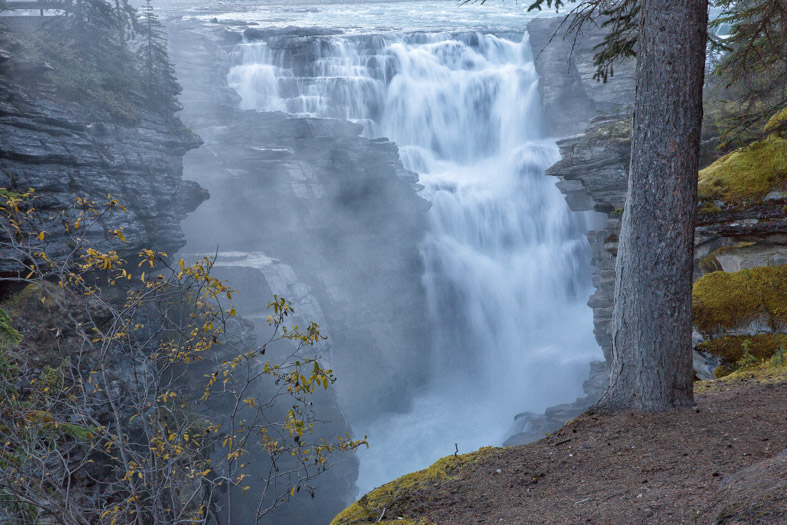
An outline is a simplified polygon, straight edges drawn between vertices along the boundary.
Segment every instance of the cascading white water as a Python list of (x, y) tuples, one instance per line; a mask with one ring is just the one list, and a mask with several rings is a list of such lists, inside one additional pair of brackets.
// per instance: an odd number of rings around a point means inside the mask
[(359, 489), (363, 492), (408, 471), (417, 470), (454, 451), (467, 452), (485, 445), (499, 445), (505, 438), (514, 416), (525, 410), (536, 412), (579, 396), (589, 362), (600, 354), (592, 335), (591, 312), (584, 304), (589, 293), (588, 256), (581, 220), (571, 213), (544, 169), (559, 159), (554, 142), (544, 138), (536, 74), (527, 40), (472, 32), (458, 33), (313, 37), (307, 45), (249, 43), (238, 46), (228, 80), (243, 98), (242, 107), (264, 111), (286, 111), (297, 115), (340, 118), (362, 123), (367, 137), (387, 137), (399, 144), (404, 167), (419, 173), (423, 196), (432, 202), (430, 232), (421, 244), (432, 334), (430, 383), (419, 390), (408, 413), (380, 414), (374, 421), (352, 422), (355, 432), (368, 435), (372, 448), (361, 454)]

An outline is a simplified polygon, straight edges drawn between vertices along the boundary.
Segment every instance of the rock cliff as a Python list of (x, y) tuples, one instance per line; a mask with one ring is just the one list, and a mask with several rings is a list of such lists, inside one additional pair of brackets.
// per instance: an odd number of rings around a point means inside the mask
[[(102, 251), (116, 249), (123, 258), (134, 257), (142, 247), (174, 252), (186, 243), (179, 222), (208, 197), (207, 192), (195, 183), (182, 179), (182, 160), (184, 153), (200, 145), (200, 139), (172, 115), (140, 105), (138, 122), (120, 122), (100, 106), (78, 103), (58, 91), (49, 79), (51, 66), (7, 52), (0, 62), (0, 187), (13, 191), (24, 191), (34, 187), (37, 198), (34, 205), (41, 217), (48, 217), (73, 207), (77, 195), (103, 203), (109, 194), (126, 206), (127, 213), (108, 216), (102, 223), (103, 228), (85, 234), (91, 246)], [(63, 238), (53, 233), (50, 242), (54, 256), (70, 250)], [(126, 244), (119, 244), (107, 231), (122, 228)], [(16, 270), (8, 260), (0, 258), (0, 271), (7, 272)], [(30, 29), (23, 26), (20, 30), (23, 34)]]
[[(257, 324), (258, 333), (264, 333), (265, 305), (274, 293), (287, 297), (295, 306), (298, 324), (316, 320), (327, 339), (317, 351), (328, 360), (338, 379), (335, 387), (314, 406), (321, 418), (333, 422), (328, 438), (342, 434), (347, 427), (381, 412), (407, 409), (409, 391), (424, 378), (405, 372), (414, 369), (427, 373), (422, 343), (427, 340), (425, 297), (418, 275), (422, 273), (418, 244), (426, 229), (426, 213), (430, 204), (415, 193), (416, 175), (403, 169), (397, 146), (388, 140), (361, 138), (361, 126), (344, 120), (294, 117), (284, 113), (240, 110), (240, 97), (227, 84), (232, 53), (245, 30), (246, 38), (263, 38), (284, 50), (294, 70), (305, 69), (314, 58), (315, 43), (325, 33), (317, 29), (299, 32), (294, 29), (258, 30), (242, 26), (228, 27), (174, 19), (169, 24), (172, 53), (184, 91), (181, 97), (184, 118), (205, 140), (204, 146), (186, 155), (185, 172), (210, 190), (211, 198), (183, 223), (188, 241), (184, 256), (219, 252), (217, 274), (242, 290), (237, 296), (238, 311)], [(316, 499), (297, 494), (295, 505), (284, 506), (277, 518), (286, 523), (323, 521), (354, 496), (358, 462), (348, 454), (319, 480)]]
[[(403, 168), (396, 145), (386, 139), (361, 138), (362, 126), (338, 119), (295, 118), (283, 113), (240, 110), (238, 95), (227, 86), (228, 55), (237, 43), (237, 35), (220, 28), (184, 23), (170, 25), (173, 55), (184, 85), (183, 116), (205, 140), (206, 145), (186, 157), (186, 172), (209, 189), (213, 197), (183, 224), (189, 239), (188, 252), (226, 252), (257, 252), (288, 266), (301, 287), (289, 282), (290, 289), (308, 290), (321, 306), (326, 318), (332, 364), (342, 377), (341, 404), (348, 412), (375, 411), (402, 407), (401, 383), (417, 383), (419, 378), (401, 376), (413, 361), (424, 358), (418, 342), (426, 340), (425, 296), (420, 282), (412, 276), (422, 274), (418, 245), (426, 229), (426, 213), (430, 205), (413, 191), (418, 177)], [(301, 50), (315, 47), (298, 35), (273, 36), (280, 46), (290, 46), (289, 59), (298, 62)], [(366, 379), (378, 375), (389, 379), (377, 381), (371, 398), (360, 400), (353, 395), (354, 374)], [(272, 265), (263, 265), (257, 269), (274, 283), (280, 276), (271, 274)]]
[(582, 132), (595, 116), (624, 113), (633, 102), (634, 92), (634, 60), (625, 60), (615, 65), (614, 74), (605, 84), (594, 80), (595, 68), (593, 64), (594, 47), (602, 42), (605, 32), (594, 24), (587, 24), (576, 39), (567, 33), (570, 17), (537, 18), (528, 23), (527, 30), (534, 55), (536, 69), (540, 77), (539, 88), (546, 117), (555, 136), (566, 136)]
[[(596, 92), (585, 85), (579, 72), (591, 66), (592, 53), (587, 48), (599, 39), (596, 33), (579, 36), (567, 73), (552, 74), (558, 56), (569, 56), (572, 41), (555, 38), (536, 59), (542, 73), (542, 90), (552, 89), (556, 94), (544, 98), (545, 110), (554, 113), (553, 120), (561, 123), (562, 129), (575, 130), (584, 128), (583, 132), (558, 141), (562, 159), (548, 170), (546, 174), (560, 178), (557, 184), (573, 211), (593, 211), (606, 214), (603, 229), (587, 232), (593, 255), (593, 283), (596, 288), (588, 303), (594, 310), (594, 334), (608, 362), (612, 351), (611, 326), (614, 286), (614, 270), (621, 216), (624, 207), (630, 151), (631, 122), (624, 108), (631, 103), (633, 78), (630, 65), (616, 69), (624, 72), (617, 82), (606, 84), (602, 104), (595, 105), (596, 109), (606, 107), (610, 114), (598, 115), (583, 121), (591, 113), (561, 102), (575, 96), (589, 107), (595, 104), (594, 93), (603, 93), (596, 84)], [(786, 234), (783, 187), (777, 184), (762, 188), (761, 195), (749, 195), (751, 188), (762, 186), (763, 174), (752, 174), (757, 183), (748, 183), (746, 191), (740, 195), (740, 177), (748, 174), (724, 174), (722, 170), (730, 171), (731, 154), (700, 173), (700, 205), (695, 236), (695, 281), (710, 272), (720, 270), (731, 272), (763, 266), (777, 266), (787, 262)], [(773, 326), (767, 323), (751, 326), (752, 319), (745, 319), (741, 325), (724, 330), (712, 330), (712, 337), (738, 336), (740, 332), (749, 337), (773, 332)], [(700, 378), (711, 378), (713, 371), (720, 363), (719, 358), (695, 350), (695, 371)], [(544, 33), (558, 26), (557, 20), (534, 20), (528, 28), (535, 36), (535, 43), (545, 41)], [(772, 137), (736, 154), (749, 165), (753, 165), (749, 158), (766, 150), (781, 139)], [(740, 341), (725, 341), (725, 345), (707, 343), (696, 348), (704, 350), (736, 343), (736, 351), (713, 352), (717, 355), (738, 355)], [(709, 333), (707, 328), (695, 333), (695, 344), (700, 344)], [(716, 155), (708, 148), (701, 157), (712, 160)], [(609, 100), (618, 100), (618, 108), (605, 105)], [(769, 348), (777, 343), (769, 340), (763, 344)], [(703, 146), (710, 148), (715, 141), (706, 141)]]

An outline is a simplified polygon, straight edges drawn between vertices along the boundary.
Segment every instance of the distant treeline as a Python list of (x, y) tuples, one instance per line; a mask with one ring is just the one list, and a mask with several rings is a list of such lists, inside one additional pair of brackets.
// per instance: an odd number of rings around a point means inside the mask
[(160, 23), (149, 0), (139, 12), (129, 4), (127, 0), (50, 0), (45, 3), (62, 5), (62, 9), (49, 11), (56, 14), (43, 23), (40, 30), (23, 36), (7, 33), (2, 36), (3, 42), (16, 55), (26, 59), (44, 61), (52, 67), (50, 78), (62, 94), (80, 102), (95, 102), (117, 118), (133, 122), (137, 120), (140, 107), (151, 108), (169, 115), (180, 108), (177, 97), (181, 90), (167, 52), (167, 43)]

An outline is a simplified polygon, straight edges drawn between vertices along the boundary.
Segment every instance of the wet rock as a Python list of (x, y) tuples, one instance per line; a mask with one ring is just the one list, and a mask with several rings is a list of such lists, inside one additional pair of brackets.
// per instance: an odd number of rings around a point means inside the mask
[[(100, 227), (87, 232), (84, 237), (92, 247), (102, 251), (116, 250), (124, 258), (134, 257), (142, 248), (150, 247), (173, 253), (185, 243), (179, 222), (207, 197), (207, 192), (196, 184), (182, 179), (182, 156), (201, 141), (176, 118), (143, 108), (136, 124), (118, 123), (98, 107), (73, 103), (52, 92), (32, 89), (28, 81), (31, 67), (12, 60), (0, 79), (0, 187), (13, 191), (36, 190), (35, 208), (42, 221), (72, 207), (77, 196), (87, 197), (101, 205), (109, 194), (126, 206), (128, 213), (111, 213), (102, 218)], [(50, 254), (57, 257), (71, 250), (62, 231), (50, 231)], [(126, 244), (119, 243), (105, 232), (123, 228)], [(8, 259), (0, 259), (0, 272), (15, 271), (16, 265)], [(47, 71), (43, 64), (36, 70)]]
[[(406, 410), (410, 387), (418, 384), (428, 372), (421, 344), (429, 339), (425, 294), (420, 281), (411, 277), (423, 273), (418, 245), (425, 232), (429, 203), (417, 195), (417, 175), (403, 168), (396, 145), (386, 139), (371, 140), (360, 136), (362, 126), (337, 119), (295, 118), (283, 113), (239, 110), (238, 97), (226, 84), (229, 62), (225, 57), (234, 47), (223, 35), (186, 22), (170, 29), (173, 57), (186, 90), (181, 95), (185, 117), (206, 141), (204, 146), (186, 156), (186, 172), (209, 187), (212, 197), (183, 223), (189, 239), (185, 255), (215, 253), (218, 243), (220, 255), (215, 271), (243, 291), (238, 296), (238, 311), (259, 325), (264, 325), (265, 304), (275, 292), (294, 302), (299, 327), (315, 320), (328, 338), (315, 351), (326, 357), (339, 380), (314, 406), (314, 410), (334, 425), (326, 439), (345, 434), (351, 416), (356, 421), (371, 413)], [(358, 466), (353, 457), (336, 458), (339, 462), (320, 481), (316, 499), (300, 494), (295, 506), (284, 506), (276, 520), (285, 523), (320, 523), (341, 510), (345, 501), (354, 498)], [(311, 70), (315, 47), (325, 40), (320, 36), (308, 37), (284, 33), (268, 35), (269, 45), (277, 46), (285, 63), (299, 71)], [(371, 385), (361, 400), (356, 385)], [(421, 370), (422, 377), (407, 370)]]
[(342, 34), (341, 30), (329, 28), (313, 27), (309, 28), (288, 26), (283, 28), (279, 27), (259, 28), (248, 28), (243, 31), (243, 35), (249, 40), (267, 40), (273, 37), (280, 37), (285, 36), (289, 38), (316, 36), (325, 36)]
[(583, 413), (596, 403), (606, 389), (608, 382), (608, 369), (605, 362), (595, 361), (590, 363), (590, 370), (588, 379), (583, 383), (583, 389), (586, 395), (577, 399), (572, 403), (563, 404), (547, 408), (543, 414), (536, 414), (528, 412), (518, 414), (515, 418), (511, 436), (504, 442), (503, 446), (515, 446), (527, 444), (536, 441), (557, 430), (567, 422)]
[[(608, 362), (613, 350), (611, 333), (617, 247), (622, 214), (625, 202), (630, 156), (631, 121), (626, 108), (633, 100), (633, 60), (615, 68), (615, 76), (606, 85), (592, 82), (592, 48), (599, 43), (603, 33), (594, 28), (581, 33), (576, 40), (565, 38), (565, 25), (559, 29), (561, 19), (535, 19), (529, 23), (528, 28), (538, 70), (544, 108), (552, 120), (553, 130), (559, 134), (575, 134), (557, 142), (562, 158), (546, 172), (558, 178), (557, 185), (573, 211), (594, 211), (608, 214), (602, 229), (587, 233), (592, 252), (593, 282), (596, 290), (588, 302), (594, 313), (594, 332)], [(787, 221), (784, 210), (784, 193), (771, 191), (762, 201), (743, 209), (716, 209), (711, 212), (700, 210), (695, 237), (695, 280), (711, 271), (734, 271), (762, 266), (787, 264)], [(713, 365), (702, 354), (695, 353), (696, 374), (706, 378)], [(768, 326), (743, 326), (739, 334), (752, 335), (769, 331)], [(703, 157), (712, 157), (707, 150), (713, 147), (713, 141), (705, 141)]]
[(634, 101), (634, 60), (627, 59), (615, 64), (614, 75), (604, 83), (594, 80), (595, 67), (593, 63), (594, 47), (602, 42), (605, 32), (594, 24), (588, 24), (576, 39), (566, 32), (571, 19), (557, 18), (535, 18), (528, 23), (527, 29), (534, 54), (536, 69), (540, 75), (539, 88), (545, 113), (554, 133), (560, 137), (581, 132), (587, 127), (592, 118), (600, 114), (623, 114)]
[[(630, 120), (622, 116), (595, 117), (589, 124), (585, 133), (558, 141), (562, 159), (548, 170), (546, 174), (558, 177), (558, 188), (563, 191), (570, 207), (577, 212), (591, 210), (606, 213), (608, 217), (602, 229), (588, 232), (588, 239), (592, 250), (593, 282), (596, 290), (588, 302), (594, 312), (594, 332), (607, 360), (611, 358), (612, 343), (611, 332), (616, 257), (619, 231), (627, 186), (627, 176), (630, 157)], [(787, 222), (781, 201), (772, 199), (746, 209), (698, 214), (695, 238), (695, 280), (712, 271), (732, 272), (763, 266), (777, 266), (787, 263)], [(751, 335), (773, 331), (773, 326), (755, 320), (751, 326), (747, 325), (724, 335)], [(697, 369), (698, 376), (703, 373), (702, 369)]]
[(708, 380), (715, 379), (714, 372), (718, 366), (722, 365), (722, 360), (712, 354), (695, 350), (693, 352), (693, 367), (695, 374), (699, 380)]

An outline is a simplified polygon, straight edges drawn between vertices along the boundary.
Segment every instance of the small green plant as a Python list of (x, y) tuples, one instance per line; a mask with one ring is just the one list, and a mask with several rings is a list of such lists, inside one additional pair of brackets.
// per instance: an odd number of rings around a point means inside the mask
[(781, 367), (785, 366), (785, 352), (784, 347), (780, 347), (776, 352), (770, 359), (770, 364), (775, 367)]
[(22, 338), (18, 331), (11, 325), (12, 321), (9, 315), (0, 307), (0, 346), (13, 345), (19, 344), (21, 342)]
[(745, 339), (741, 345), (744, 351), (743, 355), (737, 362), (737, 368), (745, 370), (753, 368), (758, 365), (758, 361), (756, 357), (750, 353), (751, 341), (750, 339)]

